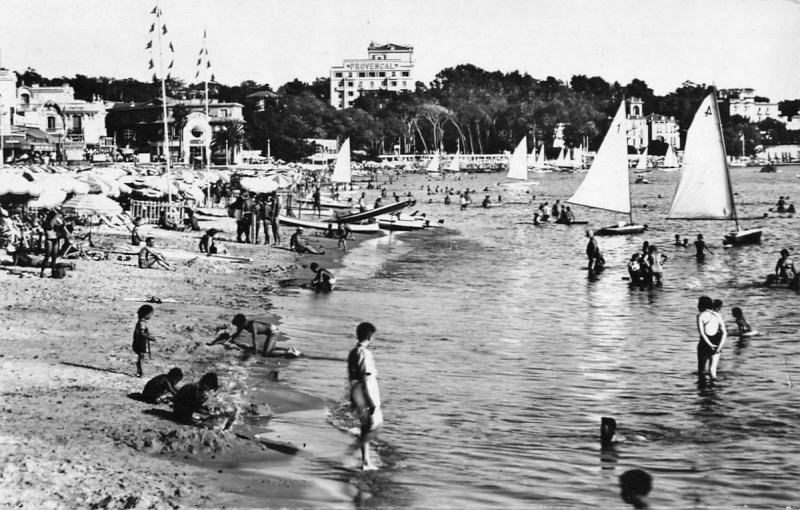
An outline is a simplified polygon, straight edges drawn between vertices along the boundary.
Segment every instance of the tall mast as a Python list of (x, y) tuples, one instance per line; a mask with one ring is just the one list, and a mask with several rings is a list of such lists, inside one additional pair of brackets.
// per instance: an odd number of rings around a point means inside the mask
[(171, 211), (172, 205), (172, 191), (171, 178), (170, 155), (167, 109), (165, 76), (163, 69), (163, 56), (161, 40), (162, 40), (163, 24), (161, 18), (161, 9), (157, 0), (156, 7), (156, 13), (158, 25), (157, 33), (159, 52), (159, 69), (161, 76), (162, 102), (163, 125), (164, 131), (164, 151), (166, 166), (168, 197), (168, 203)]
[(716, 114), (720, 140), (722, 147), (722, 158), (725, 169), (726, 182), (733, 215), (737, 231), (740, 231), (732, 189), (727, 159), (727, 155), (720, 115), (717, 102), (716, 88), (712, 87), (713, 100), (712, 102), (715, 114)]

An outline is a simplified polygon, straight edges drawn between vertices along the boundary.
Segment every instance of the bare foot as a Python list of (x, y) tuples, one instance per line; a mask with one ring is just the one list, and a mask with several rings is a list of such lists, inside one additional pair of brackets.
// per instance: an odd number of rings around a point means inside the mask
[(362, 471), (369, 471), (378, 470), (378, 467), (373, 464), (365, 464), (363, 465), (362, 466)]

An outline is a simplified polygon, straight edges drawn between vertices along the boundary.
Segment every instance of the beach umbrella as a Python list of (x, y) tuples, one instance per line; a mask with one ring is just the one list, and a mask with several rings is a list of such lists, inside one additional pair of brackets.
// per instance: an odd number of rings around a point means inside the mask
[(109, 216), (121, 214), (123, 209), (118, 203), (104, 195), (91, 194), (85, 195), (78, 195), (68, 200), (62, 204), (62, 211), (79, 215), (105, 215)]
[(16, 174), (5, 173), (0, 175), (0, 196), (9, 195), (37, 197), (41, 195), (44, 190), (42, 184), (30, 181), (21, 176)]
[(45, 191), (51, 189), (59, 189), (67, 193), (84, 194), (89, 193), (90, 189), (90, 185), (70, 176), (63, 174), (39, 174), (36, 177), (34, 182), (38, 182), (44, 187)]
[(240, 185), (243, 190), (255, 193), (270, 193), (277, 190), (280, 186), (268, 177), (248, 177), (240, 179)]
[(28, 202), (28, 207), (35, 208), (54, 208), (62, 204), (66, 200), (67, 192), (58, 188), (52, 187), (50, 188), (46, 188), (40, 196)]

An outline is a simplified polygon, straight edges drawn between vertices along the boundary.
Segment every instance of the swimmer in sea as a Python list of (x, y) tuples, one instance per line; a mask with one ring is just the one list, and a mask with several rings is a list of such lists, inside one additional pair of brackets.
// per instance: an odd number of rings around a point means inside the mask
[(696, 250), (696, 258), (698, 262), (703, 262), (705, 259), (705, 252), (713, 253), (704, 242), (702, 234), (698, 234), (697, 239), (694, 243)]
[(633, 469), (625, 472), (619, 477), (619, 481), (621, 490), (620, 495), (623, 501), (631, 505), (637, 509), (645, 509), (649, 507), (643, 498), (648, 495), (652, 488), (652, 476), (644, 470), (638, 469)]
[(734, 317), (738, 330), (738, 334), (742, 336), (752, 332), (752, 328), (746, 320), (740, 307), (733, 307), (731, 310), (732, 316)]
[(775, 275), (782, 280), (793, 278), (796, 274), (796, 270), (788, 250), (784, 248), (780, 252), (780, 257), (776, 264), (775, 271)]
[(727, 332), (722, 317), (713, 310), (714, 306), (714, 302), (709, 296), (701, 296), (698, 300), (698, 313), (696, 317), (696, 322), (699, 336), (699, 340), (697, 348), (698, 368), (698, 379), (704, 376), (706, 365), (710, 363), (709, 370), (712, 381), (716, 379), (716, 372), (722, 348), (727, 338)]

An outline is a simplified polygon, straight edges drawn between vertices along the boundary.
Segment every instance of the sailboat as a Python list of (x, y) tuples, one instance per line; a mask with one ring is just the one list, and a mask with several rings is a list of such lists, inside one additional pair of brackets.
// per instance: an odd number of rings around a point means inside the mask
[(648, 166), (648, 149), (646, 146), (639, 159), (635, 168), (635, 173), (640, 173), (649, 171)]
[(459, 172), (460, 170), (460, 164), (459, 159), (460, 153), (461, 152), (457, 151), (450, 162), (447, 168), (448, 173), (449, 172)]
[(348, 137), (341, 147), (337, 157), (333, 173), (331, 177), (331, 182), (340, 183), (351, 183), (351, 167), (350, 144), (350, 140)]
[(648, 227), (633, 222), (631, 203), (627, 148), (627, 139), (625, 105), (624, 100), (618, 110), (600, 147), (585, 177), (577, 189), (567, 202), (576, 205), (629, 214), (629, 222), (603, 228), (596, 231), (595, 235), (618, 235), (637, 234), (643, 232)]
[(739, 225), (733, 197), (732, 187), (726, 155), (716, 96), (713, 91), (706, 97), (698, 110), (688, 131), (683, 160), (683, 169), (667, 219), (713, 220), (720, 219), (735, 220), (736, 230), (726, 234), (723, 244), (727, 246), (759, 243), (763, 232), (759, 229), (742, 230)]
[(537, 157), (533, 165), (534, 172), (547, 172), (552, 171), (548, 167), (545, 157), (545, 149), (544, 144), (540, 149)]
[(506, 177), (519, 182), (503, 183), (501, 185), (514, 187), (527, 186), (533, 186), (538, 185), (538, 182), (532, 181), (528, 181), (527, 168), (527, 145), (526, 138), (523, 137), (509, 159), (508, 171)]
[(668, 171), (678, 169), (679, 165), (677, 159), (675, 151), (672, 145), (668, 145), (668, 148), (662, 164), (661, 168)]
[(440, 172), (439, 165), (440, 167), (440, 156), (438, 151), (436, 151), (433, 157), (426, 168), (426, 172), (430, 174), (439, 174)]

